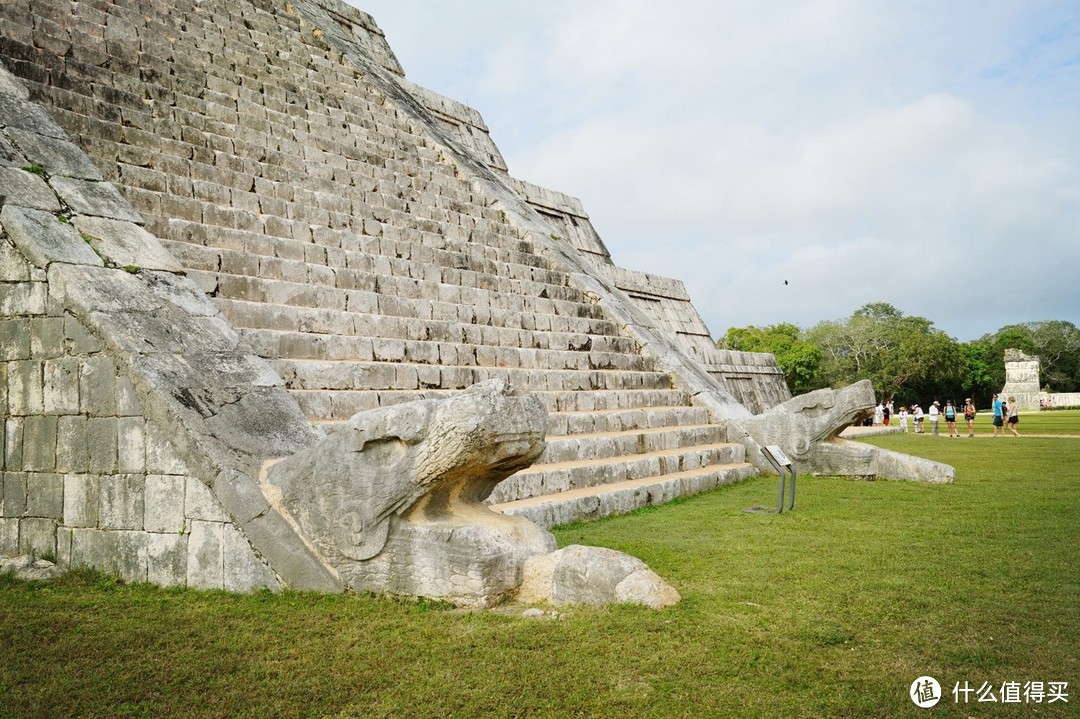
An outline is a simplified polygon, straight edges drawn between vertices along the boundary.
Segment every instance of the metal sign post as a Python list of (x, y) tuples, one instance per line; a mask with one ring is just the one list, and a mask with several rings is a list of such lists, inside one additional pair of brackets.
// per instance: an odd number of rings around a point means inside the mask
[[(791, 475), (791, 488), (788, 509), (793, 510), (795, 501), (796, 483), (796, 472), (792, 462), (778, 445), (769, 445), (761, 448), (762, 454), (769, 463), (779, 474), (779, 498), (776, 513), (782, 513), (784, 509), (785, 489), (785, 470)], [(756, 508), (743, 511), (751, 512), (761, 511)]]

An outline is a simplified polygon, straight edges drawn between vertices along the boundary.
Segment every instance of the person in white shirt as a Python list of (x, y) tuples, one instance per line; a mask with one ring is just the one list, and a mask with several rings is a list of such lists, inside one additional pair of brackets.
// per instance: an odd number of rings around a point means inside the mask
[(931, 423), (932, 433), (934, 436), (938, 436), (940, 410), (939, 402), (935, 400), (929, 408), (929, 418)]
[(915, 433), (924, 433), (923, 425), (924, 413), (919, 405), (915, 405), (913, 413), (914, 415)]

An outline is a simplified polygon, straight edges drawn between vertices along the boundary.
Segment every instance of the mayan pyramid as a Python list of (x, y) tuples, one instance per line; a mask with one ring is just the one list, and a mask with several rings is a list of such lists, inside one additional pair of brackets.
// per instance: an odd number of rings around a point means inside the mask
[(488, 502), (545, 526), (616, 513), (742, 479), (756, 472), (742, 443), (729, 442), (725, 419), (754, 415), (791, 398), (772, 356), (718, 351), (680, 281), (616, 267), (578, 199), (512, 178), (478, 111), (409, 82), (373, 18), (336, 0), (19, 0), (0, 4), (0, 465), (0, 555), (31, 551), (66, 566), (91, 565), (140, 582), (243, 590), (265, 586), (333, 588), (333, 584), (257, 488), (263, 462), (306, 448), (360, 411), (450, 393), (495, 377), (540, 397), (548, 410), (547, 449), (536, 465), (499, 485)]

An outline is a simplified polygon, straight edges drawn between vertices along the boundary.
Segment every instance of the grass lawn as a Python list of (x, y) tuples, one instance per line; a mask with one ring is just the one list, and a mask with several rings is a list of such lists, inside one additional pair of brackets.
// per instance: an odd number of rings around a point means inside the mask
[[(1080, 717), (1080, 439), (1070, 437), (1003, 439), (887, 435), (869, 439), (877, 445), (950, 463), (959, 471), (954, 486), (800, 477), (796, 510), (779, 516), (745, 514), (742, 508), (775, 502), (776, 479), (766, 477), (635, 515), (558, 529), (559, 544), (584, 543), (613, 547), (641, 557), (682, 593), (682, 603), (662, 612), (633, 607), (569, 610), (556, 619), (526, 619), (514, 614), (462, 612), (437, 605), (354, 596), (263, 593), (247, 596), (118, 585), (91, 573), (78, 573), (56, 583), (28, 583), (0, 577), (0, 717), (471, 717), (483, 716), (876, 717)], [(1000, 703), (1005, 682), (1068, 682), (1068, 703)], [(1080, 411), (1022, 415), (1021, 432), (1080, 435)], [(934, 709), (918, 709), (908, 697), (909, 685), (922, 674), (938, 678), (946, 695)], [(998, 703), (955, 703), (953, 686), (990, 683)], [(983, 415), (978, 432), (990, 431)]]

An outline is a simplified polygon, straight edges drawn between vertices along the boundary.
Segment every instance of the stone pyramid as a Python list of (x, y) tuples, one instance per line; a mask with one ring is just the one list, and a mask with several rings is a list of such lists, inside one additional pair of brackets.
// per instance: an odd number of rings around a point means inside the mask
[[(336, 0), (135, 0), (62, 2), (22, 0), (0, 6), (0, 370), (0, 436), (4, 449), (0, 553), (37, 552), (67, 566), (92, 565), (141, 582), (245, 590), (268, 585), (340, 590), (342, 584), (259, 483), (267, 462), (294, 454), (333, 434), (358, 412), (446, 396), (490, 379), (536, 395), (547, 409), (547, 448), (535, 464), (500, 483), (486, 501), (496, 510), (547, 526), (623, 512), (747, 477), (765, 465), (755, 449), (775, 435), (744, 429), (793, 400), (771, 355), (717, 351), (681, 282), (616, 267), (578, 199), (512, 178), (477, 111), (409, 82), (373, 18)], [(867, 408), (862, 396), (837, 421), (837, 426)], [(856, 474), (878, 473), (870, 459)]]

